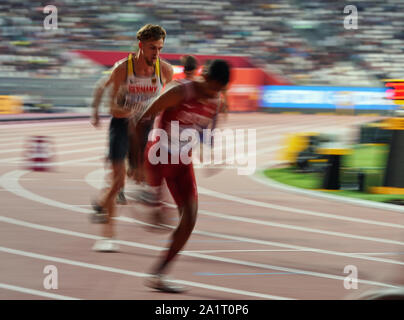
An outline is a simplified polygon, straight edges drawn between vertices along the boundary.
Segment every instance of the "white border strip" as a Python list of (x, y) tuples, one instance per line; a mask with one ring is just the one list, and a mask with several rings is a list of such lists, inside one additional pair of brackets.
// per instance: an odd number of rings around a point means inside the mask
[(49, 298), (60, 300), (82, 300), (77, 298), (66, 296), (55, 294), (38, 290), (31, 289), (17, 286), (3, 283), (0, 283), (0, 289), (2, 289), (14, 291), (26, 294)]
[[(23, 256), (41, 260), (45, 260), (84, 268), (115, 273), (126, 275), (134, 277), (139, 277), (143, 278), (151, 276), (150, 274), (137, 272), (118, 268), (110, 267), (78, 261), (50, 256), (4, 247), (0, 247), (0, 252)], [(288, 300), (295, 300), (290, 298), (247, 291), (206, 284), (202, 283), (195, 282), (183, 280), (172, 280), (172, 282), (205, 289), (224, 292), (246, 296), (265, 299)]]
[(287, 185), (276, 181), (264, 175), (264, 170), (267, 169), (257, 169), (255, 175), (250, 175), (249, 178), (261, 184), (286, 191), (305, 195), (317, 198), (323, 198), (328, 200), (332, 200), (338, 202), (343, 202), (366, 207), (374, 209), (378, 209), (387, 210), (400, 213), (404, 213), (404, 206), (400, 206), (391, 204), (387, 204), (374, 201), (358, 199), (350, 198), (342, 196), (326, 194), (325, 192), (309, 190), (299, 188)]

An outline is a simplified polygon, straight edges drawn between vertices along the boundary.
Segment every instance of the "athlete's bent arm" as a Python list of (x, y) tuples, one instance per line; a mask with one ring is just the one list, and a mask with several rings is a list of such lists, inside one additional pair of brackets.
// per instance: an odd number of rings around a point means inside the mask
[(154, 117), (159, 113), (169, 108), (178, 106), (182, 102), (184, 98), (184, 92), (182, 86), (177, 85), (170, 88), (154, 100), (145, 111), (139, 118), (139, 120), (145, 117), (150, 116)]
[(122, 63), (116, 67), (113, 71), (111, 75), (112, 89), (110, 104), (110, 109), (112, 117), (121, 118), (127, 118), (131, 116), (132, 111), (122, 108), (125, 102), (125, 97), (127, 92), (125, 80), (126, 80), (126, 63)]
[(93, 94), (93, 101), (91, 106), (92, 110), (91, 124), (95, 127), (99, 127), (99, 106), (103, 95), (106, 89), (110, 83), (109, 79), (111, 78), (109, 77), (102, 77), (96, 84)]
[(168, 63), (164, 61), (160, 61), (162, 62), (161, 67), (162, 71), (163, 79), (164, 84), (167, 84), (172, 81), (173, 75), (174, 74), (173, 67)]

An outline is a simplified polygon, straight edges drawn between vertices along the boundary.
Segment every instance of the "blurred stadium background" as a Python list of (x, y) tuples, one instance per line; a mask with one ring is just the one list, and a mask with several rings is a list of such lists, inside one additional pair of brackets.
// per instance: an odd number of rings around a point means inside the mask
[[(91, 92), (95, 82), (104, 70), (128, 52), (134, 50), (136, 31), (147, 22), (161, 24), (167, 31), (168, 35), (162, 56), (174, 64), (179, 64), (179, 54), (196, 54), (202, 63), (209, 56), (231, 56), (235, 67), (258, 69), (264, 73), (257, 74), (250, 84), (256, 87), (238, 87), (234, 94), (248, 93), (252, 108), (273, 106), (271, 98), (282, 96), (282, 90), (267, 94), (256, 91), (257, 86), (270, 85), (317, 86), (336, 86), (342, 89), (332, 93), (332, 99), (343, 100), (340, 105), (352, 105), (351, 100), (366, 99), (367, 93), (359, 93), (360, 98), (349, 98), (349, 87), (366, 87), (375, 89), (373, 98), (378, 101), (384, 86), (381, 80), (387, 78), (400, 78), (403, 60), (404, 38), (400, 30), (404, 24), (401, 18), (404, 3), (398, 0), (378, 1), (338, 1), (334, 0), (300, 1), (294, 0), (260, 1), (198, 1), (168, 0), (154, 1), (120, 1), (103, 2), (96, 0), (29, 1), (3, 0), (0, 4), (1, 11), (0, 16), (0, 95), (21, 95), (26, 106), (39, 105), (44, 109), (52, 106), (56, 108), (87, 107), (91, 100)], [(58, 28), (54, 30), (44, 30), (43, 21), (47, 15), (42, 10), (47, 5), (55, 5), (58, 10)], [(344, 30), (345, 5), (356, 5), (358, 12), (358, 30)], [(293, 99), (302, 100), (300, 91), (289, 103), (296, 103)], [(321, 96), (316, 103), (327, 104)], [(246, 109), (233, 104), (233, 109)], [(384, 106), (382, 110), (392, 109)], [(376, 105), (386, 104), (379, 101)]]
[[(0, 0), (0, 126), (25, 114), (40, 113), (74, 113), (89, 117), (93, 90), (96, 82), (117, 61), (136, 49), (136, 31), (146, 23), (159, 24), (167, 30), (167, 36), (162, 57), (174, 65), (177, 74), (181, 73), (180, 56), (187, 54), (195, 55), (201, 64), (215, 57), (221, 57), (229, 61), (234, 68), (233, 79), (228, 91), (230, 112), (321, 113), (318, 117), (269, 115), (271, 121), (256, 114), (233, 114), (228, 125), (248, 125), (260, 128), (261, 166), (279, 162), (274, 161), (278, 141), (284, 147), (281, 161), (293, 166), (266, 170), (265, 175), (275, 180), (301, 188), (330, 190), (343, 189), (343, 195), (384, 202), (402, 205), (404, 201), (404, 119), (395, 118), (401, 102), (399, 82), (385, 79), (403, 79), (404, 47), (403, 21), (404, 0), (345, 1), (339, 0), (248, 0), (208, 0), (198, 1), (178, 0), (118, 1), (78, 0), (38, 1)], [(330, 205), (327, 199), (301, 201), (304, 196), (298, 196), (297, 208), (321, 210), (380, 220), (384, 218), (396, 231), (382, 225), (376, 230), (349, 222), (340, 223), (324, 222), (324, 229), (332, 230), (337, 224), (348, 238), (346, 243), (287, 233), (283, 231), (277, 237), (290, 237), (291, 242), (303, 240), (328, 249), (367, 251), (389, 251), (380, 254), (396, 254), (394, 264), (403, 265), (401, 248), (390, 247), (352, 246), (355, 237), (345, 232), (360, 233), (368, 240), (403, 245), (400, 218), (395, 212), (402, 212), (404, 207), (365, 207), (350, 204)], [(255, 193), (252, 198), (283, 205), (293, 202), (290, 191), (280, 191), (272, 186), (269, 193), (246, 183), (244, 196)], [(86, 152), (102, 167), (105, 133), (96, 133), (87, 122), (89, 128), (83, 127), (75, 133), (79, 139), (90, 134), (99, 137), (98, 145), (86, 150), (63, 150), (59, 154)], [(57, 30), (45, 30), (43, 22), (47, 14), (42, 11), (47, 4), (57, 7)], [(344, 29), (344, 21), (347, 16), (343, 9), (348, 5), (356, 6), (358, 13), (358, 29)], [(291, 267), (302, 265), (317, 271), (319, 260), (291, 255)], [(4, 146), (12, 144), (7, 139), (15, 133), (20, 142), (32, 133), (30, 127), (11, 132), (3, 126)], [(325, 292), (335, 298), (341, 298), (346, 292), (334, 293), (332, 287), (302, 292), (303, 297), (322, 297)], [(278, 218), (312, 228), (317, 225), (320, 217), (288, 220), (282, 210)], [(295, 133), (298, 129), (319, 128), (338, 131), (341, 141), (331, 135), (305, 132)], [(0, 159), (2, 170), (19, 165), (20, 157)], [(26, 213), (26, 207), (3, 197), (12, 214), (19, 210)], [(225, 190), (242, 184), (229, 182), (235, 177), (224, 176), (218, 183)], [(334, 264), (331, 269), (326, 259), (320, 258), (326, 272), (339, 273)], [(372, 265), (369, 269), (369, 280), (380, 272), (380, 265)], [(368, 189), (381, 186), (388, 187), (370, 198)], [(251, 216), (267, 218), (267, 212), (260, 207)], [(331, 146), (322, 153), (316, 152), (320, 142)], [(355, 127), (354, 137), (341, 129)], [(2, 150), (3, 154), (22, 151), (11, 148)], [(3, 181), (15, 179), (8, 173), (2, 175)], [(368, 238), (370, 229), (373, 235), (387, 238)], [(342, 117), (328, 117), (324, 114), (338, 114)], [(86, 190), (77, 199), (87, 198)], [(65, 163), (74, 163), (77, 159), (67, 159)], [(336, 147), (336, 142), (344, 142), (343, 147)], [(11, 228), (9, 239), (16, 237)], [(76, 248), (65, 254), (77, 254)], [(239, 211), (251, 214), (250, 208)], [(72, 171), (80, 178), (76, 166)], [(22, 286), (32, 287), (30, 280)], [(47, 207), (46, 214), (56, 209)], [(367, 117), (349, 117), (353, 115), (367, 115)], [(280, 282), (279, 286), (283, 291), (285, 284)], [(364, 257), (375, 262), (378, 258)], [(35, 213), (43, 213), (41, 206)], [(51, 181), (58, 185), (58, 178)], [(31, 250), (31, 241), (26, 246)], [(393, 271), (385, 274), (392, 277)], [(393, 195), (386, 196), (392, 189)]]

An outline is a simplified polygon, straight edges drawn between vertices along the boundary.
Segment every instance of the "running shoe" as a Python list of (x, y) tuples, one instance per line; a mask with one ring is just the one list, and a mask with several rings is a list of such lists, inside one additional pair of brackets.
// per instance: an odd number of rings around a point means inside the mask
[(96, 241), (92, 249), (95, 251), (100, 252), (118, 252), (119, 250), (119, 246), (113, 239), (109, 238), (104, 238), (106, 239), (100, 239)]
[(145, 285), (153, 289), (164, 292), (169, 293), (183, 293), (187, 291), (188, 290), (184, 287), (180, 285), (176, 284), (174, 280), (170, 279), (165, 275), (159, 274), (155, 274), (150, 277), (146, 280)]
[(124, 192), (122, 188), (118, 193), (116, 199), (116, 203), (118, 204), (125, 205), (127, 204), (127, 200)]
[(93, 213), (90, 213), (90, 221), (93, 223), (107, 223), (108, 221), (108, 216), (106, 211), (97, 201), (93, 201), (92, 203), (92, 207), (94, 211)]
[(146, 205), (153, 206), (155, 206), (159, 204), (159, 202), (155, 195), (147, 190), (141, 189), (142, 190), (138, 190), (134, 195), (135, 200)]

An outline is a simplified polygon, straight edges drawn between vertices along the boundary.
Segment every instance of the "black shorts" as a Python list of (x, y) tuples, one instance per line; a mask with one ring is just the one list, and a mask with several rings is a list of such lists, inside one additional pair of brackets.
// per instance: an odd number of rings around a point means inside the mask
[(141, 149), (143, 153), (145, 151), (148, 140), (148, 136), (153, 127), (154, 121), (155, 120), (146, 120), (140, 123), (141, 127)]
[(129, 148), (130, 144), (128, 130), (128, 118), (114, 118), (114, 116), (111, 120), (109, 130), (109, 150), (108, 159), (113, 162), (118, 161), (124, 161), (128, 153)]
[(141, 122), (137, 124), (134, 135), (133, 137), (132, 135), (130, 141), (133, 143), (130, 145), (129, 162), (131, 168), (135, 169), (141, 167), (144, 160), (144, 154), (148, 140), (149, 133), (153, 127), (154, 120), (141, 121)]

